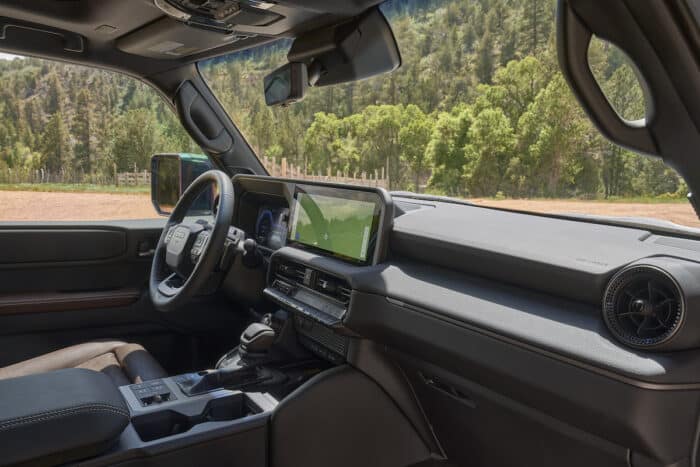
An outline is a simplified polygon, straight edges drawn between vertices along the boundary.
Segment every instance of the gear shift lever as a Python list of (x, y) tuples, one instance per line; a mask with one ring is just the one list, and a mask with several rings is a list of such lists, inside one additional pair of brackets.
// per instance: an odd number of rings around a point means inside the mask
[(271, 327), (261, 323), (253, 323), (247, 327), (240, 338), (239, 352), (241, 359), (240, 365), (232, 368), (222, 368), (211, 371), (182, 375), (175, 380), (182, 391), (189, 396), (208, 392), (219, 388), (240, 389), (279, 379), (278, 375), (259, 366), (267, 359), (269, 351), (275, 341), (275, 332)]
[(246, 328), (240, 338), (239, 352), (245, 366), (263, 362), (266, 358), (274, 342), (276, 336), (274, 331), (270, 326), (260, 323), (253, 323)]

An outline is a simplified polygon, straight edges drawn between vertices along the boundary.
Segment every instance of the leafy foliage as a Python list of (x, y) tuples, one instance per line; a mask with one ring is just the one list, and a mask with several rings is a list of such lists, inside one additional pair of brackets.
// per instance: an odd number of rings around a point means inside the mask
[(12, 60), (0, 60), (0, 78), (3, 84), (0, 94), (0, 172), (9, 170), (15, 173), (41, 171), (52, 174), (62, 173), (65, 180), (84, 181), (110, 179), (115, 169), (128, 171), (148, 169), (151, 154), (160, 151), (197, 151), (196, 147), (167, 105), (151, 88), (129, 77), (99, 70), (29, 58), (20, 58)]
[[(312, 173), (361, 172), (386, 172), (392, 189), (408, 189), (460, 196), (560, 197), (682, 196), (685, 185), (662, 162), (636, 155), (604, 141), (576, 102), (558, 69), (553, 32), (555, 2), (551, 0), (392, 0), (384, 5), (402, 51), (402, 68), (391, 74), (359, 82), (327, 88), (311, 89), (305, 101), (288, 108), (265, 108), (260, 84), (264, 75), (285, 62), (288, 40), (232, 56), (215, 59), (200, 65), (201, 72), (259, 153), (276, 158), (285, 157)], [(594, 40), (588, 59), (606, 94), (621, 115), (644, 116), (644, 99), (631, 68), (624, 63), (624, 54), (609, 44)]]
[[(219, 57), (200, 64), (200, 69), (218, 98), (259, 154), (277, 159), (284, 158), (312, 173), (387, 174), (392, 189), (407, 189), (459, 196), (555, 197), (585, 197), (679, 196), (686, 188), (673, 171), (657, 160), (647, 159), (608, 143), (595, 130), (570, 92), (558, 69), (553, 34), (555, 0), (389, 0), (382, 7), (390, 20), (402, 52), (402, 67), (394, 73), (359, 82), (310, 90), (305, 102), (286, 108), (267, 108), (263, 102), (262, 77), (286, 61), (289, 39), (227, 57)], [(151, 153), (198, 150), (166, 104), (153, 90), (131, 78), (101, 71), (28, 58), (0, 62), (0, 174), (7, 170), (60, 171), (72, 173), (78, 181), (91, 181), (119, 170), (146, 170)], [(589, 52), (589, 62), (606, 95), (622, 116), (643, 117), (645, 104), (632, 69), (624, 64), (624, 55), (612, 46), (596, 40)]]

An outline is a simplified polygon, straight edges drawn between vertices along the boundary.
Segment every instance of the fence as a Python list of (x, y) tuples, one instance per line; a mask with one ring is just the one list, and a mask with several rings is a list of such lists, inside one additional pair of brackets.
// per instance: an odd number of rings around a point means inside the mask
[(45, 183), (66, 184), (83, 184), (110, 185), (114, 185), (114, 174), (90, 173), (86, 173), (82, 171), (72, 171), (66, 170), (50, 171), (43, 169), (4, 168), (6, 169), (0, 169), (0, 183), (5, 184), (41, 184)]
[(149, 171), (145, 170), (141, 172), (122, 172), (116, 174), (116, 186), (135, 186), (150, 185), (151, 181), (151, 175)]
[[(27, 183), (35, 184), (44, 183), (79, 184), (87, 183), (101, 185), (134, 186), (148, 186), (151, 182), (151, 175), (149, 171), (117, 172), (106, 174), (83, 173), (82, 171), (62, 171), (50, 172), (43, 169), (36, 170), (12, 169), (0, 170), (0, 183), (20, 184)], [(365, 186), (388, 188), (388, 180), (385, 176), (384, 168), (370, 172), (353, 172), (353, 173), (337, 171), (334, 175), (329, 167), (323, 174), (320, 170), (316, 172), (306, 171), (282, 158), (278, 161), (263, 156), (262, 163), (271, 175), (276, 177), (350, 184)]]
[(287, 159), (283, 158), (278, 162), (273, 159), (267, 157), (263, 157), (262, 162), (265, 167), (272, 176), (286, 178), (299, 179), (313, 181), (319, 181), (351, 184), (356, 185), (376, 187), (388, 188), (388, 180), (385, 176), (384, 168), (369, 173), (365, 172), (355, 172), (353, 173), (337, 171), (335, 176), (329, 167), (325, 174), (319, 171), (315, 173), (309, 171), (305, 171), (293, 164), (289, 163)]

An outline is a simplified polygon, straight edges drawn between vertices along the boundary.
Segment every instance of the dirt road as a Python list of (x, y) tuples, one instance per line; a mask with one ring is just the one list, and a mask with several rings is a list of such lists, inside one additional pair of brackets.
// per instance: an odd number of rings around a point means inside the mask
[[(0, 221), (45, 220), (96, 220), (148, 218), (157, 217), (148, 194), (73, 193), (56, 192), (52, 193), (42, 192), (0, 191)], [(564, 200), (488, 200), (479, 199), (471, 201), (496, 207), (552, 213), (581, 213), (601, 215), (649, 217), (668, 220), (682, 225), (700, 227), (700, 223), (688, 203), (628, 203)]]
[(495, 207), (520, 210), (562, 214), (571, 213), (627, 217), (648, 217), (670, 221), (679, 224), (692, 227), (700, 227), (700, 223), (690, 204), (686, 202), (652, 203), (635, 203), (565, 200), (490, 200), (477, 199), (469, 201)]
[(60, 220), (106, 220), (152, 218), (158, 216), (151, 203), (150, 195), (145, 194), (127, 194), (93, 193), (84, 192), (78, 193), (53, 192), (0, 191), (0, 221), (12, 221), (43, 220), (47, 221)]

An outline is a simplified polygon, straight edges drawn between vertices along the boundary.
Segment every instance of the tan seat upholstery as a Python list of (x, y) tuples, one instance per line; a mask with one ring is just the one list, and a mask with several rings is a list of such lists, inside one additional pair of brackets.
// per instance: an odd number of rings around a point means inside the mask
[(103, 372), (109, 375), (117, 386), (125, 385), (158, 378), (167, 377), (166, 373), (160, 365), (142, 346), (118, 341), (99, 341), (75, 345), (4, 367), (0, 369), (0, 379), (23, 376), (61, 369), (70, 368), (84, 368)]

